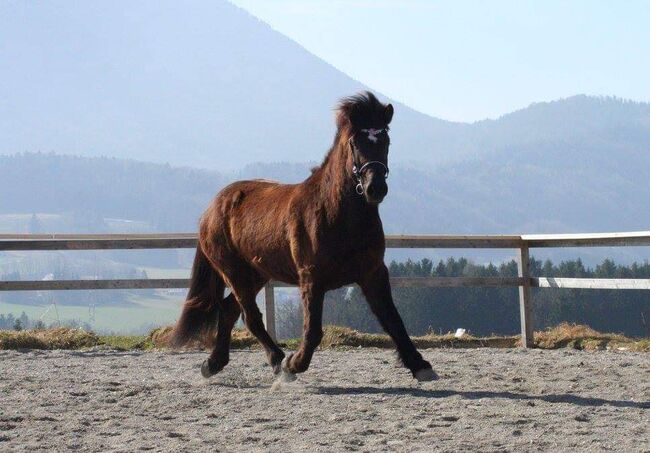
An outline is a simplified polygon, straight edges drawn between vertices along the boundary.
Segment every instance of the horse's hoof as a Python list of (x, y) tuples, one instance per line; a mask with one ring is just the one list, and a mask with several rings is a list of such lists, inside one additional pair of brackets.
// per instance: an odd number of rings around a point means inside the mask
[(201, 369), (201, 373), (203, 377), (207, 379), (216, 374), (224, 368), (219, 366), (216, 370), (212, 371), (210, 366), (209, 359), (206, 359), (202, 364)]
[(207, 358), (202, 364), (201, 369), (201, 373), (204, 378), (208, 378), (212, 376), (213, 374), (210, 370), (209, 362)]
[(414, 376), (417, 381), (420, 382), (427, 382), (437, 380), (439, 379), (439, 376), (431, 369), (433, 368), (425, 368), (415, 372)]
[(288, 370), (288, 362), (290, 357), (286, 357), (282, 360), (281, 365), (281, 370), (280, 377), (281, 381), (286, 382), (292, 382), (296, 380), (297, 379), (296, 375)]
[(280, 354), (275, 354), (271, 356), (270, 360), (270, 364), (272, 368), (273, 372), (273, 374), (277, 376), (278, 375), (282, 372), (282, 369), (283, 361), (286, 357), (284, 353)]

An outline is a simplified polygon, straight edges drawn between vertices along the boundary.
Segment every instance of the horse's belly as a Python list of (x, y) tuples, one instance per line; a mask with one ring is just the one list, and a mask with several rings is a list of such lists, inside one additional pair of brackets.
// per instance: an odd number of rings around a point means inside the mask
[(290, 250), (288, 244), (286, 246), (272, 247), (265, 247), (252, 245), (241, 251), (242, 254), (253, 268), (255, 268), (261, 275), (270, 280), (274, 280), (284, 282), (290, 284), (297, 284), (298, 279), (297, 272), (293, 263)]

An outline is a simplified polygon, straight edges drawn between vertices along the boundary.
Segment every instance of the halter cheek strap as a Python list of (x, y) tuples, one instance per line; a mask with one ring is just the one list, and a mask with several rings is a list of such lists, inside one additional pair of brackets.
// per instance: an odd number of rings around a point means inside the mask
[(384, 174), (385, 179), (387, 179), (389, 174), (389, 168), (383, 163), (379, 161), (369, 161), (364, 164), (359, 168), (357, 168), (356, 163), (353, 167), (352, 171), (357, 181), (357, 184), (355, 188), (357, 194), (362, 195), (364, 192), (363, 186), (361, 180), (364, 171), (371, 165), (375, 164), (379, 165), (384, 168), (385, 173)]
[[(379, 161), (369, 161), (359, 167), (357, 163), (356, 148), (353, 143), (353, 138), (350, 136), (349, 143), (351, 148), (353, 160), (353, 165), (352, 172), (357, 182), (355, 189), (356, 193), (361, 195), (365, 192), (361, 180), (363, 173), (372, 165), (378, 165), (384, 168), (384, 177), (388, 179), (389, 171), (387, 165)], [(361, 132), (368, 132), (368, 138), (375, 143), (377, 139), (376, 135), (387, 130), (385, 129), (361, 129)]]

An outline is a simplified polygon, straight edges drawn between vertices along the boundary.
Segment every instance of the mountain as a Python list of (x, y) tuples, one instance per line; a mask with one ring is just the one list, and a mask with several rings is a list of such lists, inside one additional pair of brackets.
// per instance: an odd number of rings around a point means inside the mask
[(39, 232), (110, 232), (195, 231), (201, 213), (209, 201), (231, 179), (216, 172), (189, 168), (176, 168), (168, 165), (148, 163), (112, 158), (91, 158), (45, 154), (21, 154), (13, 156), (0, 156), (0, 231), (29, 232), (31, 213), (46, 213), (50, 215), (37, 215)]
[[(332, 110), (339, 98), (366, 88), (243, 10), (223, 0), (176, 2), (170, 0), (119, 1), (109, 2), (0, 2), (0, 154), (41, 151), (86, 156), (110, 156), (230, 172), (253, 163), (320, 161), (332, 140), (334, 129)], [(614, 99), (579, 96), (548, 103), (538, 103), (499, 118), (470, 124), (448, 122), (421, 114), (395, 101), (391, 163), (436, 168), (458, 163), (506, 160), (538, 164), (542, 158), (550, 165), (600, 165), (607, 169), (612, 162), (618, 167), (646, 158), (650, 142), (650, 105)], [(535, 154), (543, 147), (544, 155)]]
[[(52, 152), (90, 156), (110, 156), (230, 171), (253, 162), (319, 160), (332, 141), (334, 130), (333, 109), (338, 99), (366, 88), (238, 7), (222, 0), (178, 2), (167, 0), (146, 0), (137, 2), (1, 2), (0, 7), (0, 131), (0, 153), (33, 152)], [(396, 103), (393, 144), (406, 151), (403, 160), (437, 162), (454, 159), (466, 149), (462, 132), (467, 126), (434, 119)]]
[[(366, 88), (241, 9), (225, 1), (181, 2), (147, 0), (139, 2), (0, 2), (0, 154), (44, 151), (0, 159), (0, 210), (5, 216), (5, 229), (13, 228), (25, 219), (8, 221), (8, 214), (77, 213), (60, 220), (60, 228), (87, 231), (80, 222), (87, 218), (95, 228), (170, 231), (194, 228), (199, 212), (219, 187), (235, 178), (264, 177), (296, 182), (308, 175), (308, 166), (321, 161), (335, 133), (332, 109), (338, 98)], [(382, 210), (388, 233), (532, 233), (647, 229), (650, 163), (650, 104), (581, 95), (551, 102), (537, 103), (502, 117), (469, 124), (448, 122), (424, 115), (397, 103), (392, 132), (390, 194)], [(50, 152), (90, 157), (109, 156), (113, 159), (76, 159), (53, 156)], [(114, 158), (173, 164), (164, 166)]]

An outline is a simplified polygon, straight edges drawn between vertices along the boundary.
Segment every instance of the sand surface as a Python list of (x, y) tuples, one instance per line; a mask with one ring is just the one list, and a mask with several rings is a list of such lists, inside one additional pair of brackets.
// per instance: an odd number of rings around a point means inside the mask
[(274, 379), (260, 351), (233, 351), (229, 367), (209, 380), (202, 379), (198, 369), (206, 354), (193, 352), (177, 353), (151, 352), (0, 351), (0, 451), (70, 450), (95, 451), (338, 451), (650, 451), (650, 355), (646, 353), (478, 349), (470, 350), (423, 350), (423, 355), (433, 363), (442, 380), (418, 385), (406, 370), (395, 367), (392, 351), (359, 349), (351, 351), (318, 351), (309, 371), (295, 382), (272, 389)]

